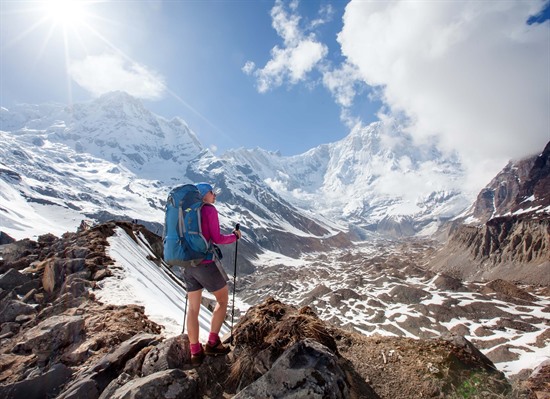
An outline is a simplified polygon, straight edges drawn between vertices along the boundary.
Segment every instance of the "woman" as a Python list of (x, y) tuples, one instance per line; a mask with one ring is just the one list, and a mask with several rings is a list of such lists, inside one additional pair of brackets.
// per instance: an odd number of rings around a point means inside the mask
[[(214, 261), (207, 258), (198, 266), (185, 268), (184, 274), (188, 295), (187, 330), (190, 343), (191, 359), (192, 364), (197, 365), (201, 364), (205, 355), (225, 355), (231, 350), (221, 342), (219, 335), (220, 330), (226, 315), (229, 295), (227, 281), (218, 269)], [(202, 233), (206, 240), (215, 244), (231, 244), (241, 237), (240, 230), (235, 230), (229, 235), (221, 234), (217, 210), (213, 205), (220, 190), (207, 183), (195, 184), (201, 195), (204, 205), (201, 210), (201, 225)], [(217, 303), (213, 312), (208, 341), (203, 348), (199, 340), (199, 322), (198, 318), (201, 304), (202, 291), (205, 288), (215, 296)]]

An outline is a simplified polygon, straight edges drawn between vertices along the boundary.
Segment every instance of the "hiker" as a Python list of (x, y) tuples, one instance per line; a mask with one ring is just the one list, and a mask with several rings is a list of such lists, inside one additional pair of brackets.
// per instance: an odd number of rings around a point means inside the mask
[[(229, 298), (227, 281), (218, 268), (214, 261), (207, 258), (195, 267), (185, 267), (184, 276), (188, 294), (187, 330), (190, 343), (191, 358), (192, 364), (199, 365), (202, 361), (205, 355), (226, 355), (231, 349), (222, 343), (219, 336), (220, 329), (225, 319)], [(220, 190), (207, 183), (199, 183), (195, 185), (198, 189), (205, 205), (201, 210), (201, 227), (204, 238), (214, 244), (230, 244), (241, 238), (240, 230), (233, 230), (232, 234), (227, 235), (221, 234), (217, 210), (213, 205)], [(203, 348), (199, 340), (199, 322), (198, 318), (201, 304), (202, 292), (204, 288), (213, 294), (217, 302), (212, 317), (208, 341)]]

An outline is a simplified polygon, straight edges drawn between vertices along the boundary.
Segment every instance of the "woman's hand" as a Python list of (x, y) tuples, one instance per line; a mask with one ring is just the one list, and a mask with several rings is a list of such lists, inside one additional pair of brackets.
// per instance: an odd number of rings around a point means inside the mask
[(238, 238), (236, 239), (240, 239), (241, 238), (241, 234), (240, 230), (235, 230), (237, 229), (233, 230), (233, 234)]

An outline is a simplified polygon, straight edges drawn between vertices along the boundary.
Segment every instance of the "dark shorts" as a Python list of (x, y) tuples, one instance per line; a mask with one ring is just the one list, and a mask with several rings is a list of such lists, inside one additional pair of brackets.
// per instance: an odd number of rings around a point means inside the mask
[(196, 291), (204, 288), (211, 292), (217, 291), (226, 285), (226, 281), (216, 266), (215, 262), (211, 262), (209, 263), (199, 264), (198, 266), (192, 267), (186, 267), (184, 271), (184, 276), (186, 287), (188, 292)]

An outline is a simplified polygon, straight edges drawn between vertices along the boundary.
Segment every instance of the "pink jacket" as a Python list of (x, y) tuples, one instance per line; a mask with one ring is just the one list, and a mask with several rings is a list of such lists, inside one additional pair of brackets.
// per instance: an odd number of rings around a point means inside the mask
[[(201, 210), (201, 226), (203, 235), (207, 241), (211, 241), (215, 244), (221, 244), (219, 245), (234, 243), (238, 238), (233, 234), (225, 235), (220, 233), (220, 229), (219, 222), (218, 213), (215, 207), (209, 204), (205, 204)], [(208, 260), (207, 261), (203, 261), (203, 263), (208, 263), (213, 261)]]

